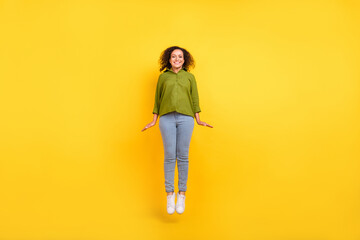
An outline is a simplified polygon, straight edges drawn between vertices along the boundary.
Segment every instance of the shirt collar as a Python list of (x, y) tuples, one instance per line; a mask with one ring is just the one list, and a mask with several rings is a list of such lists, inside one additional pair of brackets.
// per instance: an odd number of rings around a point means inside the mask
[[(170, 68), (171, 69), (167, 68), (165, 71), (165, 72), (170, 71), (174, 73), (176, 73)], [(180, 69), (179, 72), (183, 70), (187, 72), (187, 69), (183, 67), (183, 68)]]

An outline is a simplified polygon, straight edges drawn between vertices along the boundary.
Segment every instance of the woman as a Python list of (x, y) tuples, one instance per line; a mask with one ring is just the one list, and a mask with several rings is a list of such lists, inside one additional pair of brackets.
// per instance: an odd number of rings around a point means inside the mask
[[(184, 212), (185, 208), (185, 193), (187, 189), (188, 167), (188, 157), (190, 142), (194, 126), (194, 117), (200, 126), (214, 127), (204, 122), (200, 121), (199, 112), (201, 112), (196, 81), (194, 75), (188, 71), (189, 67), (194, 67), (194, 61), (192, 56), (186, 49), (176, 46), (172, 46), (163, 51), (160, 57), (160, 72), (164, 70), (160, 75), (157, 84), (155, 95), (155, 102), (153, 110), (153, 121), (145, 126), (142, 131), (154, 126), (159, 115), (159, 126), (163, 141), (164, 153), (165, 189), (167, 193), (167, 212), (172, 215), (175, 210), (180, 214)], [(177, 201), (175, 207), (174, 176), (176, 160), (177, 158), (179, 182), (178, 183), (179, 192), (177, 194)]]

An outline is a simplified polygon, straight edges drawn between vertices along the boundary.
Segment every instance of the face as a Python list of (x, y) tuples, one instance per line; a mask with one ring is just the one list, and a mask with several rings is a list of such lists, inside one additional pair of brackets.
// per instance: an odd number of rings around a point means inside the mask
[(175, 49), (171, 54), (169, 61), (172, 66), (172, 68), (176, 69), (181, 68), (184, 63), (184, 55), (181, 49)]

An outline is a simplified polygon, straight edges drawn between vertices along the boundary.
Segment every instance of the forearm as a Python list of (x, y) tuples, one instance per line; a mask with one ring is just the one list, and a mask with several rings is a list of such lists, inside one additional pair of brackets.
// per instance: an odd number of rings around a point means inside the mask
[(200, 121), (200, 119), (199, 112), (195, 113), (195, 118), (197, 123), (201, 122)]
[(159, 115), (155, 113), (154, 115), (153, 113), (153, 123), (156, 123), (158, 116)]

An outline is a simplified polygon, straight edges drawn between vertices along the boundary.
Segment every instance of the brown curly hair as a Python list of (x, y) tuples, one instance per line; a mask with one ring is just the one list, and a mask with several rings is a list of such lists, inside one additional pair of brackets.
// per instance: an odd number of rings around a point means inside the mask
[(171, 54), (174, 50), (178, 49), (182, 51), (184, 55), (184, 61), (183, 68), (187, 70), (189, 70), (189, 68), (194, 68), (195, 66), (195, 62), (192, 56), (186, 49), (177, 46), (173, 46), (166, 49), (161, 53), (159, 61), (160, 67), (160, 72), (164, 70), (165, 69), (171, 69), (172, 66), (169, 61)]

